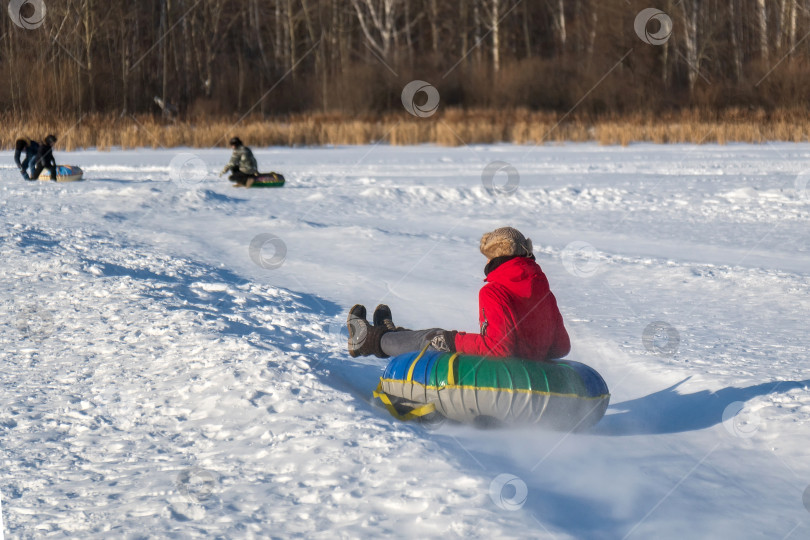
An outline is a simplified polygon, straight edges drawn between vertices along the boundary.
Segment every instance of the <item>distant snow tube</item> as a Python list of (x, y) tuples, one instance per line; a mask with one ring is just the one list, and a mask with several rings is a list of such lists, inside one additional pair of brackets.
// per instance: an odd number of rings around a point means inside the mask
[(251, 187), (254, 188), (264, 188), (283, 187), (285, 183), (285, 177), (281, 174), (273, 172), (268, 173), (261, 173), (255, 177), (254, 181)]
[[(82, 180), (83, 175), (83, 171), (79, 166), (65, 165), (57, 165), (57, 182), (73, 182)], [(47, 169), (42, 171), (39, 177), (39, 180), (44, 181), (51, 181), (50, 173)]]
[[(544, 362), (512, 358), (496, 358), (436, 352), (423, 350), (392, 357), (385, 371), (375, 394), (397, 418), (408, 420), (436, 411), (447, 418), (466, 423), (474, 423), (533, 424), (556, 430), (579, 431), (593, 426), (603, 417), (609, 403), (610, 395), (605, 381), (596, 371), (584, 364), (568, 360), (560, 360)], [(412, 404), (412, 410), (405, 414), (392, 405), (391, 396), (395, 401), (406, 400)]]

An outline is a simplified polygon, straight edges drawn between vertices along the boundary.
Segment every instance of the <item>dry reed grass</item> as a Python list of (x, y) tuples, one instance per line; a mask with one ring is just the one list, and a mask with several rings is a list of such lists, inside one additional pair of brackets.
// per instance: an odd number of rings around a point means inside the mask
[(224, 118), (168, 123), (154, 117), (87, 115), (78, 121), (67, 119), (50, 122), (32, 121), (9, 117), (1, 118), (6, 128), (0, 135), (0, 146), (9, 150), (20, 135), (43, 139), (48, 132), (59, 135), (58, 149), (68, 150), (94, 147), (99, 149), (151, 147), (223, 147), (234, 133), (253, 146), (354, 145), (382, 142), (394, 145), (410, 145), (428, 143), (445, 146), (505, 142), (520, 144), (568, 141), (595, 141), (605, 145), (626, 145), (632, 142), (678, 143), (710, 143), (783, 141), (796, 142), (807, 141), (810, 130), (810, 120), (805, 110), (782, 110), (773, 112), (731, 109), (721, 112), (684, 111), (657, 115), (636, 113), (630, 115), (589, 118), (523, 110), (455, 110), (449, 109), (428, 118), (416, 118), (405, 113), (384, 115), (377, 117), (355, 117), (339, 114), (318, 114), (295, 116), (281, 120)]

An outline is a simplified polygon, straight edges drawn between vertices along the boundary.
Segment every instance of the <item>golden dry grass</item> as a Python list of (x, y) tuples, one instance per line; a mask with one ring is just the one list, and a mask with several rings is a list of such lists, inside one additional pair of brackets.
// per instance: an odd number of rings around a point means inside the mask
[(676, 143), (710, 143), (784, 141), (797, 142), (809, 140), (810, 120), (804, 110), (784, 110), (773, 112), (742, 110), (728, 110), (721, 112), (685, 111), (660, 115), (637, 113), (620, 117), (587, 118), (517, 109), (508, 111), (449, 109), (428, 118), (417, 118), (406, 113), (364, 117), (335, 114), (300, 115), (281, 120), (225, 118), (168, 122), (152, 117), (88, 115), (78, 119), (66, 119), (48, 123), (5, 117), (2, 122), (6, 129), (0, 134), (0, 146), (9, 150), (19, 136), (42, 138), (50, 132), (59, 135), (58, 148), (68, 150), (94, 147), (100, 149), (150, 147), (223, 147), (232, 135), (237, 134), (248, 144), (254, 146), (352, 145), (382, 142), (394, 145), (408, 145), (430, 143), (445, 146), (505, 142), (521, 144), (567, 141), (596, 141), (604, 145), (627, 144), (635, 142)]

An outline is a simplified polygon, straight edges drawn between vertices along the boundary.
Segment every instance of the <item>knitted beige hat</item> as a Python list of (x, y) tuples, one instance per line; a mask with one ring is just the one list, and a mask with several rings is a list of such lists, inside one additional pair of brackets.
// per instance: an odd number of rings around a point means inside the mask
[(521, 232), (514, 228), (510, 227), (503, 227), (491, 232), (487, 233), (482, 236), (480, 243), (480, 252), (489, 259), (505, 256), (520, 256), (527, 257), (533, 254), (533, 248), (531, 240), (525, 237)]

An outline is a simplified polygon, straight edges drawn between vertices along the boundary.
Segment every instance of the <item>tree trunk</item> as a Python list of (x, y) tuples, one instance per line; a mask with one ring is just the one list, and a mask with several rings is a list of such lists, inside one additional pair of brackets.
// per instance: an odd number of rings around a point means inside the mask
[(525, 54), (527, 59), (532, 58), (532, 50), (531, 37), (529, 25), (529, 5), (527, 2), (523, 2), (522, 9), (523, 7), (523, 38), (525, 49)]
[(598, 20), (598, 3), (595, 1), (590, 1), (589, 6), (591, 15), (590, 28), (587, 49), (588, 65), (592, 65), (599, 21)]
[(428, 4), (430, 16), (430, 22), (432, 51), (434, 55), (438, 55), (439, 49), (439, 15), (437, 3), (437, 0), (429, 0), (429, 4)]
[(95, 85), (93, 79), (93, 60), (92, 47), (94, 30), (93, 25), (93, 9), (91, 0), (85, 0), (84, 5), (84, 24), (85, 66), (87, 77), (87, 82), (90, 94), (89, 99), (89, 107), (90, 111), (95, 111)]
[(188, 15), (186, 16), (188, 0), (181, 0), (180, 6), (181, 12), (183, 15), (179, 31), (182, 36), (179, 45), (180, 51), (176, 60), (178, 67), (179, 79), (177, 83), (178, 87), (178, 105), (182, 104), (186, 110), (190, 101), (191, 91), (191, 81), (192, 65)]
[[(405, 35), (406, 41), (406, 47), (408, 55), (408, 61), (409, 65), (413, 65), (413, 42), (411, 29), (412, 25), (407, 23), (404, 28)], [(405, 21), (411, 21), (410, 8), (410, 2), (404, 2)]]
[(729, 0), (729, 30), (733, 60), (732, 62), (735, 81), (739, 82), (742, 76), (742, 54), (737, 35), (737, 13), (736, 4), (739, 0)]
[[(163, 70), (162, 71), (162, 86), (161, 97), (163, 101), (163, 107), (162, 111), (164, 119), (168, 114), (167, 100), (168, 98), (168, 63), (169, 49), (167, 41), (168, 35), (161, 41)], [(165, 36), (169, 26), (168, 22), (169, 12), (169, 0), (164, 0), (161, 5), (161, 16), (160, 35)]]
[(480, 45), (482, 38), (481, 34), (482, 20), (479, 5), (479, 0), (475, 0), (473, 13), (474, 23), (474, 28), (473, 32), (476, 61), (476, 65), (481, 65), (481, 49)]
[(259, 0), (251, 0), (251, 20), (255, 36), (255, 42), (259, 50), (261, 63), (264, 72), (268, 70), (270, 66), (264, 44), (264, 37), (262, 33), (262, 14), (259, 8)]
[(492, 51), (493, 71), (498, 74), (500, 67), (500, 14), (501, 0), (491, 0), (490, 21), (490, 26), (492, 33)]
[(762, 59), (766, 64), (769, 63), (769, 54), (768, 31), (767, 15), (766, 0), (757, 0), (759, 33), (759, 43), (760, 55)]
[(683, 0), (681, 4), (682, 8), (684, 25), (685, 29), (684, 38), (686, 52), (687, 72), (690, 93), (693, 92), (698, 75), (698, 56), (697, 13), (698, 11), (697, 0)]
[[(462, 2), (460, 8), (459, 16), (461, 40), (460, 49), (458, 56), (466, 55), (469, 47), (468, 44), (469, 22), (468, 2)], [(463, 61), (466, 66), (466, 56)]]
[(238, 70), (237, 77), (238, 86), (237, 91), (237, 110), (244, 110), (243, 106), (244, 104), (244, 97), (246, 78), (246, 74), (244, 54), (237, 54), (237, 66)]
[(289, 70), (291, 70), (291, 78), (294, 83), (296, 80), (296, 70), (298, 61), (297, 57), (296, 42), (296, 31), (293, 11), (292, 0), (287, 0), (287, 20), (289, 39), (289, 60), (290, 58)]
[(275, 41), (274, 54), (277, 62), (283, 58), (282, 39), (283, 38), (282, 33), (281, 0), (275, 0), (274, 27), (275, 27), (274, 34)]
[[(317, 76), (319, 72), (321, 82), (327, 79), (326, 67), (323, 43), (323, 39), (319, 44), (314, 24), (311, 16), (308, 4), (308, 0), (301, 0), (302, 9), (309, 39), (309, 46), (306, 48), (315, 47), (317, 42), (318, 45), (315, 51), (315, 63), (317, 67)], [(323, 111), (327, 110), (326, 109), (327, 94), (325, 85), (323, 85), (321, 99)], [(317, 84), (317, 80), (313, 82)]]
[[(351, 0), (361, 30), (369, 47), (386, 60), (391, 60), (392, 53), (396, 54), (398, 47), (400, 34), (406, 33), (406, 40), (410, 40), (409, 33), (413, 24), (408, 7), (410, 0)], [(405, 7), (404, 13), (400, 15), (400, 7)], [(396, 65), (396, 58), (392, 59)]]
[(789, 17), (789, 30), (788, 34), (789, 42), (789, 50), (793, 50), (796, 45), (797, 19), (797, 4), (796, 0), (790, 0), (789, 5), (790, 12)]
[(558, 39), (559, 55), (564, 55), (567, 38), (566, 26), (565, 11), (565, 0), (558, 0), (558, 7), (556, 19), (556, 23), (558, 31)]
[(128, 29), (131, 23), (129, 19), (129, 9), (121, 19), (120, 33), (121, 41), (121, 61), (122, 93), (121, 97), (122, 105), (121, 117), (128, 114), (128, 97), (129, 93), (130, 65), (131, 52), (129, 34)]

